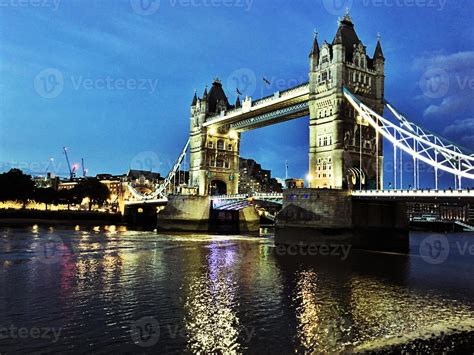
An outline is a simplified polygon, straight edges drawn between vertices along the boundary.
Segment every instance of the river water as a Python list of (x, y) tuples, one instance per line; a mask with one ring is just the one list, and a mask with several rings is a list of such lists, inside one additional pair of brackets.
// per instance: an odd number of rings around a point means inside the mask
[(0, 353), (39, 352), (87, 352), (196, 353), (304, 353), (332, 351), (380, 351), (386, 349), (472, 349), (474, 329), (474, 234), (454, 234), (444, 235), (417, 233), (411, 234), (409, 255), (338, 249), (333, 246), (313, 257), (275, 248), (271, 232), (260, 237), (185, 234), (163, 235), (150, 232), (127, 231), (124, 227), (66, 228), (33, 226), (28, 228), (0, 228)]

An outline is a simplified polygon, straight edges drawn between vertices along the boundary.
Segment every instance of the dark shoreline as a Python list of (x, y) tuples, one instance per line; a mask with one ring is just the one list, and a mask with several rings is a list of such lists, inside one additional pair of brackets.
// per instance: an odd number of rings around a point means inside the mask
[(0, 226), (24, 226), (34, 224), (43, 225), (47, 224), (60, 225), (75, 225), (79, 224), (84, 225), (111, 225), (109, 224), (119, 225), (124, 224), (121, 214), (115, 214), (102, 212), (86, 211), (51, 211), (29, 210), (0, 210)]

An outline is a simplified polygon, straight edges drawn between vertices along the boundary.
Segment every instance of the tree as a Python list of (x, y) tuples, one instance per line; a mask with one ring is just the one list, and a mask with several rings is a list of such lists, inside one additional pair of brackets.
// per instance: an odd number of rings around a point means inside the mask
[(58, 199), (58, 203), (61, 204), (67, 204), (69, 210), (71, 204), (74, 204), (79, 203), (83, 199), (79, 195), (78, 191), (74, 188), (75, 189), (62, 189), (57, 191)]
[(48, 209), (48, 205), (52, 204), (53, 203), (57, 203), (58, 199), (58, 193), (55, 189), (51, 188), (37, 188), (34, 192), (34, 193), (33, 197), (36, 202), (40, 203), (44, 203), (46, 206), (46, 210)]
[(104, 204), (110, 196), (110, 192), (107, 186), (99, 181), (99, 180), (95, 178), (86, 179), (78, 183), (73, 190), (77, 190), (78, 194), (83, 198), (89, 198), (89, 210), (91, 210), (93, 204), (96, 204), (100, 206)]
[(23, 208), (25, 208), (27, 203), (29, 199), (33, 197), (33, 193), (35, 185), (30, 175), (24, 174), (21, 170), (17, 169), (12, 169), (6, 173), (0, 174), (0, 201), (17, 201), (23, 203)]

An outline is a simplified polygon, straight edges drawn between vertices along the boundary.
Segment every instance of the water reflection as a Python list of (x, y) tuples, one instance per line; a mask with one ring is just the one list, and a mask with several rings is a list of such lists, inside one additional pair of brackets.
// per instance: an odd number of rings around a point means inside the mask
[(208, 268), (198, 275), (192, 277), (189, 281), (185, 311), (185, 321), (188, 338), (188, 350), (194, 353), (222, 353), (235, 354), (241, 352), (241, 345), (238, 340), (239, 334), (239, 320), (236, 314), (235, 301), (237, 290), (237, 283), (235, 277), (236, 267), (235, 263), (236, 259), (235, 250), (231, 248), (223, 248), (218, 244), (212, 242), (207, 258)]
[[(58, 343), (39, 339), (0, 339), (0, 352), (60, 352), (64, 351), (166, 353), (188, 352), (195, 353), (240, 353), (244, 352), (291, 353), (377, 351), (386, 346), (448, 334), (458, 334), (462, 331), (474, 332), (474, 295), (472, 258), (450, 258), (446, 263), (433, 267), (417, 256), (379, 254), (353, 251), (346, 261), (331, 258), (287, 257), (275, 255), (272, 239), (258, 239), (240, 236), (230, 237), (206, 235), (157, 235), (153, 233), (128, 231), (118, 227), (52, 229), (35, 226), (23, 229), (10, 228), (0, 231), (0, 327), (13, 324), (17, 327), (54, 327), (62, 330)], [(155, 347), (145, 348), (135, 344), (130, 337), (131, 324), (144, 317), (153, 317), (160, 326), (160, 338)], [(55, 263), (45, 262), (31, 250), (31, 245), (58, 235), (67, 249)]]

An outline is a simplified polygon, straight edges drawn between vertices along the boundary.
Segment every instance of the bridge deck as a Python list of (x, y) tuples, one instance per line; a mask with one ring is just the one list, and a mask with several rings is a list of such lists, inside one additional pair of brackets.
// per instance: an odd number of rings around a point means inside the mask
[(309, 115), (309, 107), (308, 103), (309, 97), (309, 84), (305, 83), (281, 92), (277, 92), (273, 95), (259, 100), (253, 101), (250, 97), (243, 101), (242, 107), (225, 113), (221, 115), (211, 119), (204, 123), (204, 127), (218, 127), (224, 125), (230, 125), (231, 129), (241, 132), (265, 126), (292, 119)]
[(428, 189), (426, 190), (374, 190), (352, 191), (352, 197), (360, 199), (390, 199), (403, 200), (416, 202), (431, 201), (453, 201), (461, 200), (465, 202), (474, 202), (474, 190), (432, 190)]

